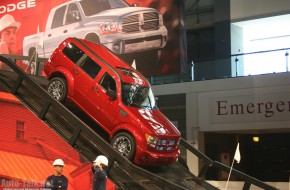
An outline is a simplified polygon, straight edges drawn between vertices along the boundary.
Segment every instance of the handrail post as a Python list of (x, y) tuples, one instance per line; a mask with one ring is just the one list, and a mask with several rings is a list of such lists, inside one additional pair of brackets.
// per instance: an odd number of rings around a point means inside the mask
[(288, 72), (288, 56), (289, 54), (287, 50), (285, 54), (286, 60), (286, 72)]
[(238, 64), (239, 60), (237, 56), (236, 56), (235, 60), (236, 68), (236, 78), (238, 75)]

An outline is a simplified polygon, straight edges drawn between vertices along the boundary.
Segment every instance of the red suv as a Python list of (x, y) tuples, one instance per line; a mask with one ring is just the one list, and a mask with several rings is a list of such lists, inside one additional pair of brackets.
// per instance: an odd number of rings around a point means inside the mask
[(48, 91), (53, 97), (62, 102), (69, 101), (74, 103), (88, 115), (101, 127), (109, 134), (112, 146), (129, 159), (140, 165), (168, 165), (175, 161), (178, 156), (178, 147), (180, 139), (180, 133), (176, 127), (158, 110), (151, 87), (146, 78), (133, 68), (125, 63), (103, 46), (89, 41), (76, 38), (68, 38), (58, 46), (44, 66), (44, 71), (49, 80)]

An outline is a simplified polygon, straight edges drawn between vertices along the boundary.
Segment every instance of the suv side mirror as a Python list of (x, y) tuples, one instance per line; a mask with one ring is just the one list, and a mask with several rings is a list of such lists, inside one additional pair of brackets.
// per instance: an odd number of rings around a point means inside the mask
[(139, 7), (139, 4), (138, 3), (134, 3), (130, 6), (135, 7)]
[(112, 100), (116, 100), (117, 99), (117, 95), (115, 91), (114, 90), (108, 89), (106, 93), (111, 99)]

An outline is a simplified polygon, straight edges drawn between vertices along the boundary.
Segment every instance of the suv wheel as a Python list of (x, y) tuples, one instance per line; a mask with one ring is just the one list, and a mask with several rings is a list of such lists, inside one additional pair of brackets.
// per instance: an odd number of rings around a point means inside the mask
[(64, 102), (66, 98), (67, 94), (67, 81), (65, 79), (58, 77), (54, 77), (56, 78), (52, 78), (49, 82), (47, 92), (58, 101), (60, 102)]
[(92, 42), (99, 43), (100, 45), (100, 40), (98, 35), (94, 33), (90, 33), (84, 37), (86, 38), (84, 39), (91, 41)]
[(134, 140), (133, 136), (126, 132), (121, 132), (114, 136), (111, 143), (114, 149), (115, 149), (121, 153), (124, 156), (130, 160), (133, 161), (136, 147), (135, 138)]

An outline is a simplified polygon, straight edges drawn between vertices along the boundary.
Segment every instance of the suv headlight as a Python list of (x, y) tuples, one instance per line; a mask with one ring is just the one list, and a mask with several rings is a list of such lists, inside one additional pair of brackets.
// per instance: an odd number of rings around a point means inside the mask
[(147, 134), (146, 135), (147, 146), (154, 148), (155, 148), (158, 140), (158, 138), (151, 136)]
[(163, 26), (164, 25), (163, 21), (163, 17), (160, 13), (159, 15), (159, 22), (160, 26)]
[(107, 22), (100, 25), (100, 35), (103, 35), (117, 33), (118, 31), (118, 26), (117, 22)]

